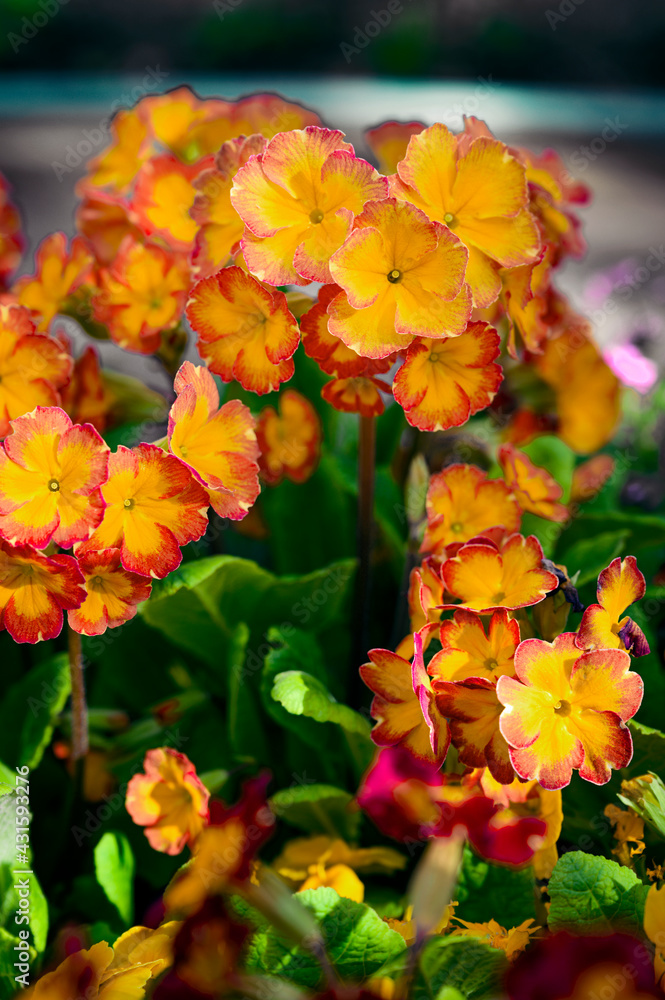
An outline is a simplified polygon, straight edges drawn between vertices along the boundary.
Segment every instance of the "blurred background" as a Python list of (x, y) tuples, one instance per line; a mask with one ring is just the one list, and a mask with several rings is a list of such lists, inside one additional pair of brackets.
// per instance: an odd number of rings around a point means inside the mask
[[(190, 82), (202, 96), (236, 97), (256, 90), (272, 90), (316, 108), (329, 125), (343, 129), (364, 155), (363, 129), (387, 119), (442, 121), (457, 130), (465, 113), (484, 118), (500, 139), (537, 148), (556, 147), (571, 173), (592, 187), (595, 200), (582, 212), (589, 251), (584, 261), (568, 264), (560, 282), (578, 308), (595, 320), (598, 337), (605, 343), (634, 339), (646, 353), (663, 358), (665, 292), (665, 3), (657, 0), (296, 0), (1, 0), (0, 5), (0, 168), (9, 179), (22, 212), (31, 250), (49, 230), (73, 231), (74, 187), (85, 160), (76, 150), (92, 145), (94, 155), (107, 144), (109, 115), (145, 95)], [(31, 269), (29, 252), (23, 270)]]

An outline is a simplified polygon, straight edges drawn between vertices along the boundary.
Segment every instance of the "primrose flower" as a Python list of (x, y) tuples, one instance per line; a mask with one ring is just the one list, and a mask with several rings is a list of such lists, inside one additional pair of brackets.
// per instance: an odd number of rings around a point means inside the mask
[(472, 538), (483, 534), (490, 528), (501, 525), (511, 534), (520, 528), (521, 511), (514, 497), (502, 479), (489, 480), (485, 472), (473, 465), (453, 464), (431, 477), (426, 498), (427, 523), (421, 551), (443, 555), (447, 546), (468, 541)]
[(220, 516), (237, 520), (243, 518), (259, 494), (258, 467), (257, 460), (260, 453), (255, 431), (255, 421), (247, 407), (238, 400), (232, 400), (219, 407), (219, 394), (213, 378), (207, 369), (184, 362), (176, 376), (174, 384), (177, 398), (169, 413), (168, 443), (170, 451), (189, 467), (195, 477), (208, 491), (210, 503)]
[(513, 267), (530, 263), (538, 257), (541, 248), (538, 227), (528, 208), (528, 192), (524, 167), (500, 141), (484, 136), (473, 139), (465, 135), (455, 136), (440, 122), (411, 137), (405, 157), (398, 165), (391, 189), (393, 195), (420, 208), (431, 219), (452, 229), (469, 251), (465, 280), (471, 289), (475, 306), (486, 307), (496, 300), (501, 289), (498, 267)]
[(127, 785), (126, 808), (135, 823), (145, 827), (144, 834), (154, 849), (170, 855), (178, 855), (186, 844), (193, 846), (209, 820), (209, 793), (197, 775), (195, 767), (185, 755), (166, 747), (147, 751), (144, 760), (144, 773), (134, 774)]
[(37, 407), (33, 412), (12, 421), (10, 434), (5, 438), (4, 450), (0, 451), (0, 534), (11, 543), (44, 548), (52, 541), (64, 548), (87, 539), (102, 519), (104, 506), (99, 487), (106, 481), (109, 448), (92, 425), (74, 425), (65, 412), (57, 407)]
[(21, 230), (21, 223), (19, 214), (9, 197), (10, 188), (4, 176), (0, 173), (0, 290), (4, 289), (20, 262), (25, 242)]
[(371, 708), (371, 716), (378, 722), (371, 734), (374, 742), (381, 747), (402, 746), (417, 758), (440, 766), (444, 761), (450, 742), (450, 733), (445, 716), (438, 711), (434, 693), (423, 660), (422, 637), (416, 634), (414, 638), (414, 655), (413, 664), (388, 650), (376, 649), (369, 651), (370, 662), (360, 667), (361, 678), (375, 695)]
[(283, 878), (294, 886), (300, 886), (312, 868), (339, 866), (360, 872), (388, 874), (405, 869), (407, 862), (405, 856), (392, 848), (383, 846), (364, 848), (351, 847), (343, 840), (322, 835), (295, 839), (288, 842), (280, 854), (271, 864), (274, 869)]
[(500, 548), (488, 538), (480, 537), (464, 544), (455, 555), (444, 562), (442, 569), (442, 577), (447, 591), (466, 609), (484, 614), (501, 607), (515, 609), (536, 604), (559, 585), (557, 577), (542, 567), (543, 554), (540, 544), (534, 535), (526, 537), (513, 533)]
[(59, 635), (63, 624), (63, 611), (77, 608), (83, 603), (86, 593), (83, 587), (83, 577), (73, 556), (61, 555), (47, 556), (27, 546), (13, 546), (0, 540), (0, 629), (6, 629), (15, 641), (33, 643), (54, 638)]
[(121, 971), (111, 969), (114, 953), (113, 948), (103, 940), (86, 949), (82, 949), (70, 954), (53, 970), (44, 974), (24, 994), (32, 1000), (62, 1000), (85, 995), (88, 1000), (115, 1000), (118, 996), (127, 1000), (140, 1000), (145, 994), (145, 985), (153, 973), (153, 963), (137, 964)]
[(202, 536), (207, 527), (208, 494), (179, 459), (150, 444), (140, 444), (134, 450), (121, 446), (109, 457), (108, 478), (101, 489), (105, 507), (103, 519), (94, 533), (82, 546), (85, 552), (108, 548), (120, 548), (122, 567), (128, 571), (161, 579), (180, 564), (182, 557), (179, 547)]
[(342, 245), (352, 226), (354, 215), (358, 215), (367, 201), (387, 196), (387, 180), (379, 175), (370, 164), (354, 155), (353, 147), (344, 141), (342, 132), (310, 126), (304, 129), (276, 135), (261, 154), (252, 159), (235, 174), (230, 200), (248, 229), (242, 242), (243, 255), (249, 269), (260, 279), (272, 285), (291, 284), (301, 285), (313, 281), (330, 282), (329, 265), (330, 256)]
[(15, 285), (19, 303), (29, 309), (37, 319), (37, 329), (41, 332), (47, 331), (51, 321), (66, 305), (71, 296), (85, 283), (91, 279), (94, 266), (94, 259), (84, 239), (79, 236), (74, 237), (68, 251), (66, 234), (56, 231), (42, 241), (35, 253), (36, 275), (21, 277)]
[(113, 263), (124, 241), (130, 236), (132, 242), (145, 243), (145, 235), (136, 223), (136, 218), (126, 200), (120, 195), (96, 188), (83, 188), (82, 198), (76, 210), (75, 217), (77, 229), (84, 236), (91, 247), (98, 264), (108, 267)]
[(328, 307), (341, 290), (338, 285), (323, 285), (319, 291), (318, 301), (303, 315), (300, 327), (303, 346), (306, 354), (317, 362), (322, 371), (339, 379), (351, 378), (357, 376), (371, 376), (388, 372), (396, 359), (396, 354), (379, 359), (366, 358), (348, 346), (338, 337), (332, 334), (328, 328)]
[(395, 399), (400, 403), (410, 424), (423, 430), (434, 431), (462, 425), (474, 414), (488, 406), (495, 396), (503, 377), (502, 367), (494, 362), (500, 351), (500, 338), (495, 329), (488, 324), (479, 322), (469, 324), (464, 332), (454, 338), (434, 339), (420, 339), (409, 345), (404, 363), (397, 373), (394, 382)]
[(92, 345), (88, 345), (74, 363), (71, 378), (61, 392), (62, 407), (72, 419), (74, 423), (81, 424), (89, 423), (100, 433), (106, 428), (114, 398), (101, 373), (98, 353)]
[(198, 226), (190, 214), (197, 192), (193, 182), (203, 168), (211, 164), (204, 162), (188, 166), (167, 153), (147, 160), (138, 172), (131, 207), (138, 217), (140, 226), (148, 237), (161, 239), (174, 250), (186, 252), (192, 249)]
[(492, 317), (495, 323), (499, 321), (503, 312), (508, 325), (506, 348), (511, 357), (517, 359), (527, 352), (531, 354), (542, 354), (545, 341), (550, 337), (552, 316), (554, 311), (553, 299), (556, 295), (550, 281), (551, 266), (543, 252), (540, 258), (530, 264), (500, 271), (502, 287), (499, 302), (489, 310), (495, 313)]
[(542, 932), (542, 927), (538, 925), (530, 918), (522, 922), (519, 926), (508, 929), (504, 928), (494, 918), (484, 923), (475, 923), (455, 918), (455, 923), (450, 936), (467, 936), (484, 939), (493, 948), (498, 949), (504, 952), (509, 961), (513, 960), (526, 949), (534, 937)]
[(383, 413), (385, 408), (381, 393), (391, 393), (391, 386), (372, 376), (363, 376), (359, 375), (342, 379), (334, 379), (326, 383), (321, 390), (322, 397), (339, 411), (357, 413), (366, 417), (377, 416)]
[(641, 677), (630, 671), (630, 658), (627, 652), (616, 649), (601, 649), (583, 653), (576, 647), (574, 633), (562, 633), (552, 644), (536, 639), (526, 639), (519, 645), (515, 657), (515, 679), (505, 675), (497, 681), (497, 696), (505, 708), (500, 720), (501, 732), (511, 747), (510, 756), (517, 774), (524, 779), (536, 779), (546, 789), (562, 788), (570, 782), (573, 768), (579, 770), (581, 777), (596, 784), (604, 784), (611, 778), (611, 769), (625, 767), (633, 756), (631, 735), (624, 723), (636, 713), (642, 700), (643, 685)]
[(651, 651), (643, 631), (630, 617), (623, 615), (626, 609), (644, 596), (646, 588), (645, 578), (638, 568), (635, 556), (627, 556), (623, 561), (618, 557), (612, 561), (608, 567), (601, 572), (598, 579), (597, 604), (589, 605), (584, 612), (576, 641), (579, 648), (585, 650), (604, 648), (625, 649), (636, 656), (646, 655)]
[(136, 109), (121, 109), (112, 119), (109, 128), (112, 141), (102, 152), (87, 163), (87, 172), (82, 185), (85, 189), (89, 186), (103, 188), (108, 187), (118, 192), (124, 192), (133, 184), (136, 174), (149, 154), (150, 146), (147, 128)]
[(130, 238), (125, 240), (111, 266), (100, 271), (100, 292), (92, 301), (97, 320), (107, 325), (111, 337), (120, 347), (144, 354), (154, 353), (160, 345), (162, 331), (174, 328), (179, 321), (185, 305), (189, 281), (189, 274), (185, 259), (156, 245), (138, 243)]
[(563, 492), (561, 487), (546, 469), (536, 466), (525, 453), (518, 450), (511, 444), (505, 444), (499, 449), (498, 458), (507, 485), (515, 497), (521, 509), (553, 521), (562, 522), (568, 519), (570, 515), (566, 506), (558, 502)]
[(475, 613), (460, 609), (455, 611), (453, 619), (443, 622), (440, 629), (440, 640), (442, 648), (430, 661), (428, 671), (435, 685), (440, 681), (462, 681), (476, 677), (495, 680), (504, 674), (514, 676), (514, 655), (520, 640), (519, 622), (510, 617), (506, 608), (500, 608), (492, 614), (486, 632), (482, 619)]
[(5, 437), (10, 431), (10, 421), (17, 418), (39, 406), (47, 407), (60, 403), (59, 391), (66, 385), (72, 370), (72, 359), (60, 341), (45, 335), (37, 334), (28, 310), (23, 307), (0, 303), (0, 437)]
[(319, 418), (313, 406), (305, 397), (293, 390), (286, 390), (280, 394), (277, 412), (272, 406), (264, 407), (259, 416), (256, 432), (261, 452), (259, 463), (263, 478), (269, 485), (276, 485), (285, 477), (293, 482), (301, 483), (309, 479), (318, 465), (321, 442), (321, 427)]
[(383, 358), (408, 346), (416, 336), (435, 339), (461, 335), (466, 328), (471, 308), (470, 295), (464, 281), (467, 252), (460, 240), (445, 227), (430, 221), (419, 209), (390, 197), (380, 201), (369, 201), (355, 220), (354, 228), (344, 244), (330, 259), (330, 269), (333, 279), (343, 290), (328, 304), (329, 331), (358, 353), (368, 358)]
[(224, 143), (216, 157), (214, 167), (202, 171), (193, 182), (197, 192), (190, 213), (198, 227), (192, 260), (195, 271), (200, 278), (208, 277), (221, 269), (238, 250), (238, 245), (244, 231), (244, 223), (233, 207), (230, 196), (233, 179), (240, 168), (245, 165), (251, 156), (260, 154), (265, 147), (266, 141), (262, 135), (255, 134), (248, 137), (243, 135)]
[(294, 372), (292, 357), (300, 342), (298, 323), (288, 308), (286, 297), (283, 292), (270, 290), (241, 268), (234, 265), (195, 284), (187, 308), (187, 316), (192, 327), (198, 335), (198, 351), (212, 371), (227, 382), (237, 380), (246, 389), (262, 394), (278, 389), (280, 383), (291, 378)]
[(79, 608), (68, 612), (69, 625), (74, 631), (87, 635), (101, 635), (109, 628), (116, 628), (135, 616), (139, 603), (148, 599), (151, 589), (151, 579), (127, 571), (122, 567), (120, 549), (112, 548), (84, 553), (78, 552), (78, 563), (85, 580), (86, 598)]
[(377, 160), (380, 172), (384, 174), (395, 174), (398, 164), (405, 156), (411, 136), (422, 132), (426, 127), (423, 123), (415, 121), (404, 123), (393, 121), (387, 121), (372, 129), (367, 130), (364, 134), (366, 141)]

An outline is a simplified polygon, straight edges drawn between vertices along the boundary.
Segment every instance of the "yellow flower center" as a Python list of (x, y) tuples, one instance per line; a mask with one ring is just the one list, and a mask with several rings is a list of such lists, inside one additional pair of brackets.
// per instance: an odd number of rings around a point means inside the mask
[(324, 214), (322, 210), (318, 208), (316, 208), (311, 211), (309, 216), (311, 223), (316, 224), (320, 224), (324, 218)]
[(388, 281), (392, 283), (396, 283), (400, 281), (402, 276), (402, 272), (397, 269), (393, 269), (388, 273), (387, 277)]
[(451, 229), (453, 229), (457, 223), (455, 216), (451, 213), (444, 213), (444, 223)]
[(555, 713), (563, 717), (567, 717), (571, 714), (572, 708), (571, 704), (565, 700), (560, 700), (554, 707)]
[(497, 591), (494, 596), (493, 601), (495, 605), (500, 605), (503, 600), (505, 600), (505, 596), (506, 596), (504, 591)]
[(496, 670), (498, 666), (498, 661), (494, 658), (488, 658), (485, 662), (485, 668), (490, 671)]
[(124, 506), (127, 510), (131, 510), (135, 505), (135, 500), (132, 498), (128, 498), (124, 500)]
[(54, 492), (58, 492), (60, 488), (60, 483), (56, 480), (52, 478), (48, 485), (50, 491)]
[(439, 359), (440, 355), (436, 352), (432, 352), (428, 357), (428, 361), (432, 363), (436, 363)]
[(452, 523), (450, 527), (452, 532), (457, 533), (461, 533), (463, 530), (463, 524), (458, 521)]

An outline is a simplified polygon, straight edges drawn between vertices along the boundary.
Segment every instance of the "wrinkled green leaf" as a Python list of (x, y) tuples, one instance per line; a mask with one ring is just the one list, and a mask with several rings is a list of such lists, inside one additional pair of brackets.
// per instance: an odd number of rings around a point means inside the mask
[(426, 945), (420, 957), (412, 994), (413, 1000), (430, 1000), (439, 996), (447, 998), (455, 995), (454, 990), (467, 1000), (495, 997), (501, 993), (501, 982), (507, 966), (507, 961), (503, 952), (478, 939), (464, 936), (433, 937)]
[(281, 790), (274, 794), (270, 801), (272, 809), (280, 819), (311, 834), (323, 834), (348, 840), (356, 839), (361, 815), (359, 811), (349, 809), (354, 800), (352, 793), (324, 784), (304, 784)]
[(638, 878), (632, 870), (601, 857), (577, 851), (566, 854), (560, 858), (549, 881), (548, 890), (551, 901), (548, 921), (551, 931), (564, 930), (578, 934), (610, 934), (619, 930), (640, 935), (643, 922), (645, 900), (648, 889)]
[(476, 855), (467, 845), (464, 851), (463, 861), (455, 896), (459, 904), (454, 914), (469, 922), (484, 922), (493, 918), (506, 928), (516, 927), (525, 920), (535, 917), (534, 895), (535, 887), (532, 867), (516, 870), (492, 864)]

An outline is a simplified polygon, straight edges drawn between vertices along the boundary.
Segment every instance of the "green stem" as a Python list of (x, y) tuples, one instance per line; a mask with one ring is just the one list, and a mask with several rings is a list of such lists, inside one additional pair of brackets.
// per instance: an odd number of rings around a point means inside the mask
[(374, 521), (374, 497), (376, 430), (376, 418), (360, 416), (359, 432), (358, 497), (358, 519), (357, 538), (358, 570), (356, 583), (355, 616), (352, 649), (352, 679), (351, 686), (360, 701), (364, 692), (358, 673), (358, 668), (366, 659), (369, 641), (370, 577), (372, 544)]
[(80, 634), (68, 626), (68, 643), (71, 683), (72, 723), (72, 744), (71, 759), (76, 764), (84, 759), (88, 752), (89, 747), (88, 728), (88, 718), (83, 671), (83, 661)]

